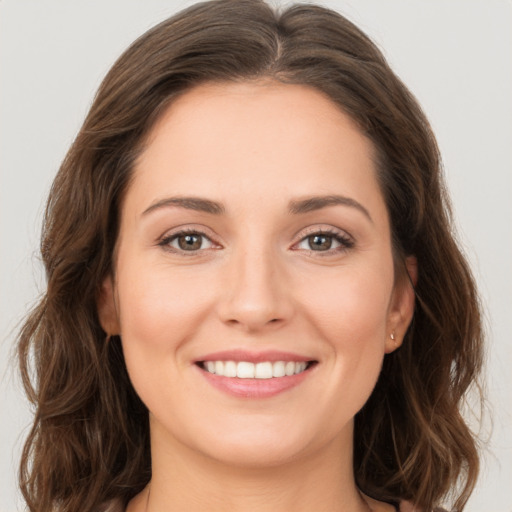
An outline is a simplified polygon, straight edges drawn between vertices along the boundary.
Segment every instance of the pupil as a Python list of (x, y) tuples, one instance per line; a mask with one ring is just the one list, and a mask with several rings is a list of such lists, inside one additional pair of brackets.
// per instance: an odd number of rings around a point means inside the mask
[(330, 248), (332, 244), (332, 239), (330, 236), (320, 235), (314, 235), (310, 237), (309, 238), (310, 246), (315, 250), (326, 250)]
[(200, 249), (201, 245), (201, 237), (197, 235), (184, 235), (179, 238), (178, 242), (181, 249), (186, 250), (191, 250)]

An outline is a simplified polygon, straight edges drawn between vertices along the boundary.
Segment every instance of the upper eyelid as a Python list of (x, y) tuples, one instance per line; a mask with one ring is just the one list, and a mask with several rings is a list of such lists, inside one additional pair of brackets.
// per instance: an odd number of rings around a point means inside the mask
[(344, 230), (338, 228), (330, 227), (313, 227), (311, 228), (305, 228), (305, 236), (308, 236), (309, 234), (320, 233), (338, 234), (342, 234), (346, 233), (348, 235)]
[[(158, 238), (157, 242), (160, 243), (167, 240), (172, 239), (183, 234), (187, 234), (194, 233), (205, 237), (213, 243), (217, 245), (224, 245), (224, 243), (219, 240), (222, 238), (215, 234), (210, 234), (211, 230), (205, 226), (199, 225), (182, 225), (167, 231)], [(305, 239), (305, 238), (314, 234), (324, 234), (332, 236), (338, 236), (342, 238), (347, 238), (354, 242), (355, 240), (353, 236), (346, 230), (330, 225), (317, 225), (315, 226), (309, 226), (300, 230), (293, 235), (293, 239), (295, 240), (292, 245), (295, 245)]]
[(353, 241), (355, 241), (354, 237), (351, 233), (346, 230), (330, 225), (317, 225), (308, 227), (300, 230), (295, 234), (293, 238), (299, 241), (303, 240), (305, 237), (310, 236), (318, 233), (322, 234), (326, 234), (334, 236), (337, 235), (341, 237), (348, 238)]
[[(206, 251), (218, 250), (218, 249), (223, 247), (211, 237), (201, 231), (194, 229), (183, 229), (173, 232), (168, 232), (158, 239), (156, 245), (163, 249), (164, 251), (185, 257), (198, 257), (205, 254)], [(207, 239), (212, 245), (211, 247), (188, 251), (180, 248), (174, 247), (170, 244), (173, 242), (179, 237), (188, 234), (196, 234)]]
[[(342, 248), (346, 249), (354, 247), (355, 243), (353, 239), (350, 237), (341, 233), (329, 232), (324, 231), (322, 232), (316, 231), (301, 238), (293, 244), (292, 248), (296, 247), (302, 243), (306, 240), (311, 236), (317, 234), (326, 236), (331, 238), (335, 240), (339, 243)], [(325, 251), (314, 251), (320, 254), (324, 253), (326, 255), (335, 251), (340, 248), (332, 248)], [(292, 250), (297, 250), (296, 248)], [(310, 250), (304, 249), (308, 251)]]
[[(197, 227), (192, 225), (188, 226), (179, 226), (170, 230), (168, 230), (158, 238), (158, 241), (177, 236), (184, 233), (196, 233), (207, 237), (213, 242), (216, 237), (218, 236), (209, 234), (209, 229), (203, 226)], [(324, 233), (332, 235), (338, 235), (345, 236), (352, 239), (354, 238), (349, 232), (343, 229), (332, 226), (325, 227), (315, 226), (304, 228), (296, 232), (293, 236), (295, 239), (302, 231), (302, 236), (299, 241), (312, 234), (320, 233)]]
[(213, 233), (210, 229), (205, 226), (189, 225), (182, 225), (166, 230), (162, 235), (158, 237), (158, 241), (171, 238), (178, 236), (182, 234), (196, 234), (204, 236), (209, 239), (210, 239), (213, 243), (214, 239), (219, 239), (219, 237)]

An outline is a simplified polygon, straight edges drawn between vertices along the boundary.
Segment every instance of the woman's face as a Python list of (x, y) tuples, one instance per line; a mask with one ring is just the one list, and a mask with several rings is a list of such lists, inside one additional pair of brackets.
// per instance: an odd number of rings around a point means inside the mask
[(353, 418), (369, 397), (376, 382), (385, 353), (395, 350), (412, 316), (413, 293), (409, 286), (396, 287), (388, 215), (376, 178), (371, 145), (349, 118), (319, 92), (303, 86), (269, 83), (201, 85), (176, 100), (155, 127), (136, 165), (133, 179), (123, 203), (114, 282), (106, 280), (99, 313), (106, 331), (120, 334), (130, 379), (150, 412), (153, 445), (199, 454), (229, 463), (254, 466), (282, 463), (318, 453), (334, 443), (341, 449), (351, 447)]

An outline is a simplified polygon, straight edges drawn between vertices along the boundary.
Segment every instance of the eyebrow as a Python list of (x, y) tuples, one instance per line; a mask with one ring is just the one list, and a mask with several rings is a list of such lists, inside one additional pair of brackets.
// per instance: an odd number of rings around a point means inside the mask
[(294, 214), (302, 214), (332, 206), (340, 205), (354, 208), (358, 210), (362, 213), (372, 222), (374, 222), (369, 212), (362, 204), (351, 198), (339, 195), (328, 195), (324, 196), (316, 196), (310, 197), (300, 200), (294, 200), (289, 202), (289, 211)]
[(146, 215), (155, 210), (167, 207), (172, 207), (174, 206), (197, 211), (218, 215), (225, 213), (225, 207), (220, 203), (207, 199), (196, 197), (170, 197), (158, 201), (147, 208), (142, 215)]
[[(355, 200), (351, 198), (339, 195), (328, 195), (324, 196), (315, 196), (309, 197), (299, 200), (293, 200), (289, 202), (288, 209), (291, 214), (302, 214), (332, 206), (340, 205), (355, 208), (361, 212), (372, 222), (374, 222), (369, 212), (365, 207)], [(203, 212), (215, 215), (220, 215), (225, 213), (225, 208), (223, 204), (212, 200), (198, 197), (183, 197), (179, 196), (162, 199), (149, 206), (142, 214), (144, 216), (156, 210), (168, 207), (178, 207), (191, 210)]]

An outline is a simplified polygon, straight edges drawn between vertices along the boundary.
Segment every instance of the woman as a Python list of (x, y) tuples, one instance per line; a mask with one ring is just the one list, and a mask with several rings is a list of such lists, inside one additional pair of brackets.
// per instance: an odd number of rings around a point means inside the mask
[[(316, 6), (295, 6), (278, 13), (259, 0), (219, 0), (194, 6), (150, 30), (127, 50), (105, 78), (90, 112), (55, 181), (48, 201), (42, 247), (48, 280), (47, 293), (21, 331), (19, 353), (27, 391), (37, 408), (34, 426), (26, 444), (21, 467), (21, 485), (30, 510), (161, 512), (176, 510), (339, 510), (349, 511), (432, 510), (452, 495), (454, 509), (462, 510), (475, 483), (479, 463), (474, 440), (458, 409), (465, 392), (478, 375), (481, 359), (480, 315), (473, 279), (453, 239), (436, 143), (421, 109), (368, 38), (342, 16)], [(35, 388), (29, 382), (29, 354), (35, 353)]]

